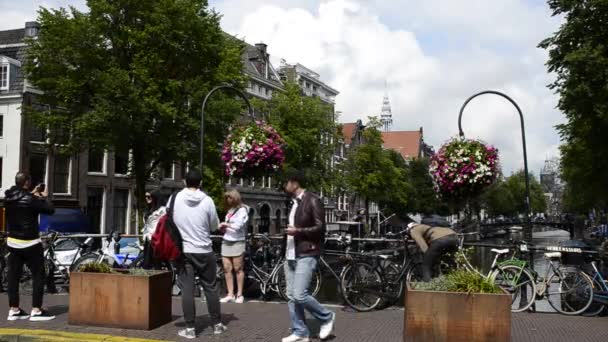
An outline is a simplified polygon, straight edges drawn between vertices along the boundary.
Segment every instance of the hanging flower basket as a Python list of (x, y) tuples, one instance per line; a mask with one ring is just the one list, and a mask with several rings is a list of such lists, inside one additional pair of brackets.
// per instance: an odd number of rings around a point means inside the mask
[(286, 143), (274, 128), (262, 121), (256, 121), (246, 125), (233, 128), (224, 143), (221, 157), (225, 164), (225, 172), (227, 176), (248, 177), (252, 177), (264, 175), (279, 171), (282, 167), (285, 158), (283, 148)]
[(433, 179), (436, 192), (445, 198), (456, 199), (466, 199), (475, 197), (479, 195), (497, 179), (500, 170), (499, 165), (498, 151), (495, 147), (486, 144), (478, 140), (454, 138), (443, 145), (435, 155), (431, 158), (430, 171)]

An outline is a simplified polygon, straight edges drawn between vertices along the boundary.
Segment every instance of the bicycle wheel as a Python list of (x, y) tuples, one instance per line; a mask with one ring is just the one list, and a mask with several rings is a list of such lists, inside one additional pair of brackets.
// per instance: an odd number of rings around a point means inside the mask
[(422, 263), (416, 263), (412, 265), (411, 265), (406, 275), (406, 286), (408, 290), (415, 290), (418, 284), (422, 282), (423, 282)]
[[(593, 300), (589, 307), (584, 311), (582, 315), (588, 317), (592, 317), (600, 315), (604, 310), (608, 308), (608, 306), (607, 306), (602, 303), (598, 302), (595, 300)], [(599, 291), (603, 291), (603, 287), (601, 283), (601, 280), (596, 277), (594, 278), (593, 279), (593, 284), (594, 294)]]
[[(289, 299), (287, 296), (287, 284), (286, 280), (284, 267), (285, 265), (285, 261), (278, 266), (279, 268), (275, 274), (273, 280), (271, 280), (272, 285), (269, 287), (274, 291), (278, 292), (279, 295), (283, 300), (288, 301)], [(322, 281), (322, 277), (319, 269), (317, 268), (312, 277), (311, 282), (309, 288), (309, 293), (314, 297), (316, 297), (321, 287)]]
[(388, 307), (394, 305), (400, 298), (403, 292), (404, 286), (404, 281), (399, 279), (401, 273), (401, 269), (394, 264), (391, 263), (383, 269), (382, 275), (384, 280), (386, 296), (383, 299), (382, 303), (382, 307)]
[(344, 299), (350, 307), (357, 311), (364, 312), (373, 310), (379, 305), (383, 297), (383, 281), (380, 272), (371, 265), (364, 262), (356, 262), (349, 266), (342, 272), (341, 279), (341, 287)]
[(593, 284), (591, 280), (585, 273), (578, 269), (572, 268), (561, 268), (549, 278), (546, 294), (548, 300), (551, 306), (557, 311), (566, 315), (578, 315), (586, 311), (592, 303), (593, 297)]
[(511, 312), (523, 312), (530, 308), (534, 303), (536, 295), (536, 288), (534, 278), (525, 268), (513, 265), (505, 265), (496, 270), (491, 276), (495, 284), (511, 294), (512, 298)]

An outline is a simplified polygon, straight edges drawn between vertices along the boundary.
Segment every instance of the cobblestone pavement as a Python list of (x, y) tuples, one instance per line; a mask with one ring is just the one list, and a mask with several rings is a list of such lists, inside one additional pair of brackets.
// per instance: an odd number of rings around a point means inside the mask
[[(288, 334), (289, 320), (286, 304), (282, 303), (265, 303), (254, 301), (243, 304), (222, 304), (223, 321), (228, 327), (228, 331), (220, 336), (212, 336), (205, 304), (199, 301), (197, 305), (197, 328), (200, 340), (221, 341), (278, 341)], [(131, 338), (171, 341), (179, 340), (176, 334), (178, 329), (184, 326), (181, 314), (181, 300), (174, 297), (173, 304), (174, 321), (152, 331), (141, 331), (67, 325), (68, 295), (55, 295), (45, 297), (45, 306), (58, 317), (54, 321), (33, 323), (28, 321), (10, 322), (1, 317), (0, 322), (0, 341), (31, 341), (32, 339), (14, 339), (2, 336), (8, 336), (10, 331), (5, 329), (20, 329), (25, 332), (35, 329), (59, 331), (76, 336), (86, 336), (78, 334), (97, 334), (96, 336), (115, 336), (111, 338), (96, 337), (90, 341), (127, 341)], [(555, 314), (513, 314), (512, 325), (512, 341), (518, 341), (587, 342), (608, 341), (608, 317), (589, 318), (585, 317), (571, 317)], [(367, 313), (358, 313), (344, 310), (336, 305), (330, 308), (337, 312), (337, 321), (333, 341), (389, 342), (402, 341), (403, 317), (403, 309), (395, 308)], [(6, 308), (8, 304), (7, 296), (3, 293), (0, 297), (0, 306)], [(30, 308), (30, 299), (23, 297), (22, 306), (26, 310)], [(310, 319), (313, 333), (318, 333), (318, 324)], [(78, 341), (78, 337), (70, 339), (64, 338), (56, 341)]]

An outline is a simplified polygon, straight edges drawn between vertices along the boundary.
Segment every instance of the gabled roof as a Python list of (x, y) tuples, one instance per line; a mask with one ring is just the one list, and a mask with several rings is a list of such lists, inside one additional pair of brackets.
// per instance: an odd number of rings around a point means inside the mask
[(357, 124), (355, 123), (343, 123), (342, 126), (342, 133), (345, 144), (349, 145), (350, 144), (355, 132)]
[(393, 150), (401, 154), (404, 159), (418, 158), (420, 156), (422, 137), (422, 131), (391, 131), (389, 132), (382, 132), (383, 146), (385, 148)]
[(245, 68), (245, 72), (249, 75), (269, 83), (274, 86), (278, 88), (282, 88), (284, 87), (276, 71), (269, 60), (264, 61), (269, 64), (269, 72), (268, 77), (265, 76), (263, 71), (258, 69), (253, 61), (257, 59), (263, 60), (265, 59), (261, 51), (257, 47), (247, 43), (245, 43), (245, 48), (241, 56), (243, 64)]
[(21, 29), (17, 29), (0, 31), (0, 45), (18, 44), (22, 42), (25, 35), (25, 29), (23, 28)]
[[(25, 54), (26, 46), (22, 44), (25, 33), (25, 29), (18, 29), (14, 30), (10, 30), (0, 31), (0, 56), (5, 56), (11, 59), (16, 60), (22, 63), (25, 61)], [(22, 94), (24, 90), (24, 77), (22, 71), (22, 67), (17, 68), (16, 77), (11, 77), (12, 81), (9, 85), (9, 91), (1, 90), (0, 95)]]

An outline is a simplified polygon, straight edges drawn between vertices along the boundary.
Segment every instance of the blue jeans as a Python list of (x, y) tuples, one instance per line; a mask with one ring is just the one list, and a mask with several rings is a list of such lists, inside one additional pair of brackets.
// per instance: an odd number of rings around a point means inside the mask
[(309, 337), (310, 333), (305, 321), (305, 309), (316, 319), (324, 323), (332, 319), (332, 312), (327, 309), (318, 302), (314, 297), (309, 294), (309, 288), (312, 277), (318, 265), (318, 257), (300, 257), (295, 260), (288, 260), (285, 264), (285, 271), (287, 286), (288, 307), (292, 326), (292, 333), (300, 337)]

